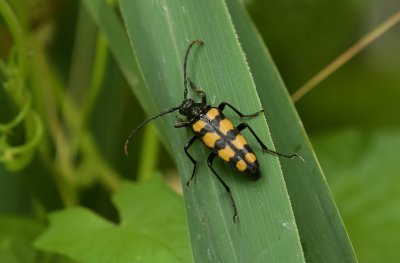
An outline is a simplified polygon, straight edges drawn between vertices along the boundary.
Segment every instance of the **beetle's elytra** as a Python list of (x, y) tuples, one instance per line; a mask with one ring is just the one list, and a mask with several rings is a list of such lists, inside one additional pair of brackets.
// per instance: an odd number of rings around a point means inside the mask
[(248, 145), (246, 140), (232, 123), (229, 119), (225, 118), (221, 110), (217, 108), (211, 107), (206, 110), (205, 114), (200, 115), (199, 118), (192, 123), (192, 129), (197, 137), (221, 159), (240, 172), (248, 174), (251, 178), (258, 179), (260, 176), (259, 166), (257, 158), (252, 149)]
[[(179, 110), (179, 113), (187, 118), (179, 122), (175, 123), (174, 128), (191, 127), (195, 135), (188, 140), (184, 147), (184, 151), (194, 166), (192, 174), (190, 178), (187, 182), (187, 186), (195, 178), (197, 162), (190, 154), (188, 150), (193, 143), (198, 139), (202, 141), (206, 146), (212, 150), (207, 161), (208, 166), (228, 193), (232, 203), (233, 211), (233, 221), (235, 222), (238, 217), (236, 206), (229, 187), (214, 169), (212, 166), (214, 158), (217, 156), (236, 170), (247, 175), (252, 179), (256, 180), (260, 178), (260, 171), (257, 157), (241, 133), (246, 128), (250, 131), (264, 151), (284, 157), (288, 158), (301, 157), (297, 154), (287, 155), (268, 149), (253, 130), (247, 123), (241, 123), (236, 127), (224, 116), (223, 111), (226, 105), (242, 118), (256, 116), (264, 110), (251, 114), (244, 114), (228, 103), (223, 101), (217, 108), (206, 104), (206, 94), (195, 85), (187, 76), (187, 63), (190, 50), (196, 44), (203, 44), (202, 40), (194, 40), (189, 45), (186, 51), (184, 59), (183, 77), (184, 81), (184, 99), (180, 105), (169, 109), (143, 122), (134, 129), (126, 140), (124, 149), (127, 156), (128, 154), (128, 143), (138, 130), (151, 121), (166, 114)], [(188, 82), (191, 87), (200, 97), (201, 101), (196, 103), (193, 99), (187, 98), (188, 90)]]

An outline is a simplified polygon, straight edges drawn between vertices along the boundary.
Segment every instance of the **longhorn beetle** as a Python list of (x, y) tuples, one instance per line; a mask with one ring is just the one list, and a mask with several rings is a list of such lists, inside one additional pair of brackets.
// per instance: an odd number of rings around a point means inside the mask
[[(128, 156), (128, 146), (129, 142), (139, 129), (151, 121), (166, 114), (179, 110), (180, 114), (186, 117), (186, 119), (182, 119), (173, 126), (176, 128), (191, 127), (195, 135), (188, 140), (184, 147), (184, 151), (194, 166), (191, 177), (187, 182), (187, 187), (194, 178), (195, 180), (196, 172), (197, 162), (190, 154), (188, 150), (193, 143), (199, 139), (212, 151), (208, 157), (207, 163), (212, 172), (223, 186), (230, 197), (233, 209), (233, 221), (235, 222), (238, 217), (237, 208), (229, 187), (215, 170), (212, 166), (214, 158), (217, 156), (236, 170), (247, 175), (254, 180), (258, 180), (260, 176), (259, 164), (256, 155), (240, 132), (247, 128), (255, 138), (264, 152), (268, 152), (280, 156), (288, 158), (301, 157), (297, 154), (287, 155), (269, 149), (259, 138), (251, 127), (246, 123), (240, 123), (236, 128), (229, 119), (225, 118), (223, 111), (226, 105), (242, 118), (247, 117), (255, 117), (264, 110), (251, 114), (243, 114), (229, 103), (225, 102), (220, 103), (218, 107), (214, 107), (207, 105), (205, 92), (199, 89), (187, 76), (187, 62), (190, 50), (196, 44), (203, 44), (203, 40), (194, 40), (188, 45), (184, 59), (183, 71), (184, 89), (184, 99), (180, 105), (169, 109), (143, 122), (132, 131), (125, 143), (124, 151)], [(187, 98), (188, 90), (188, 84), (201, 97), (201, 102), (197, 103), (192, 98)]]

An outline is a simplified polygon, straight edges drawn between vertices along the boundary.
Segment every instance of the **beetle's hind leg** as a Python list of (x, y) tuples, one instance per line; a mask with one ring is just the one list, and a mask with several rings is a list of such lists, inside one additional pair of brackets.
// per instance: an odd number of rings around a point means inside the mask
[(237, 126), (237, 128), (240, 132), (246, 128), (248, 128), (252, 134), (256, 139), (260, 146), (262, 147), (263, 151), (267, 152), (280, 156), (284, 157), (289, 158), (297, 157), (303, 160), (302, 157), (297, 154), (288, 155), (277, 152), (269, 149), (261, 140), (250, 126), (246, 123), (242, 123)]
[(187, 182), (187, 186), (189, 186), (191, 181), (194, 179), (195, 179), (196, 174), (196, 170), (197, 162), (189, 153), (188, 150), (193, 143), (194, 142), (199, 138), (195, 136), (193, 136), (187, 141), (184, 147), (184, 150), (186, 154), (193, 164), (194, 165), (193, 168), (192, 174), (190, 178)]
[(214, 158), (216, 157), (216, 154), (213, 152), (211, 152), (208, 158), (207, 163), (209, 167), (214, 174), (218, 179), (222, 185), (223, 185), (231, 200), (232, 205), (234, 214), (233, 216), (233, 220), (235, 223), (238, 217), (238, 213), (237, 210), (236, 205), (229, 187), (222, 179), (213, 168), (212, 166)]
[(258, 116), (258, 115), (265, 110), (262, 109), (256, 113), (250, 114), (244, 114), (242, 113), (237, 109), (230, 104), (226, 102), (223, 102), (219, 104), (218, 109), (221, 111), (223, 111), (225, 107), (226, 106), (230, 107), (236, 114), (240, 116), (240, 118), (249, 118)]

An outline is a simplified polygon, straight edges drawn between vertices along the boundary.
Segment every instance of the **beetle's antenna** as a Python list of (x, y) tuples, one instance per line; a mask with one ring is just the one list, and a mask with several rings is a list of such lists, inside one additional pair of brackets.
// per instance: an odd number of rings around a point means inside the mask
[(164, 115), (175, 111), (179, 109), (179, 107), (173, 107), (143, 122), (134, 129), (130, 134), (125, 142), (124, 149), (125, 154), (128, 156), (129, 155), (128, 150), (128, 145), (130, 141), (138, 130), (140, 129), (148, 123), (153, 120)]
[(186, 53), (184, 59), (184, 93), (184, 99), (188, 98), (187, 97), (188, 90), (187, 87), (187, 64), (188, 56), (190, 51), (193, 46), (193, 45), (198, 44), (203, 44), (203, 41), (201, 40), (193, 40), (189, 45), (186, 51)]

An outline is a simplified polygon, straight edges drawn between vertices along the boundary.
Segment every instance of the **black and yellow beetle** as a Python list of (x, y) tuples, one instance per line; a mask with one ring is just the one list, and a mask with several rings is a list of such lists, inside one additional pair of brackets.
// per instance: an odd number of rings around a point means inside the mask
[[(188, 140), (184, 147), (185, 153), (194, 165), (192, 174), (190, 178), (187, 182), (187, 186), (195, 178), (197, 162), (190, 154), (188, 150), (193, 143), (199, 139), (209, 148), (212, 150), (207, 161), (208, 166), (228, 193), (231, 200), (234, 214), (233, 217), (234, 223), (238, 216), (236, 206), (229, 187), (212, 167), (214, 158), (217, 156), (239, 172), (247, 174), (250, 178), (256, 180), (260, 178), (260, 173), (259, 164), (256, 155), (240, 132), (247, 127), (250, 131), (264, 151), (288, 158), (301, 157), (297, 154), (287, 155), (276, 152), (267, 148), (266, 146), (247, 123), (242, 123), (235, 127), (229, 119), (225, 118), (223, 111), (226, 105), (242, 118), (247, 117), (255, 117), (264, 110), (251, 114), (243, 114), (227, 102), (221, 102), (217, 108), (206, 104), (206, 94), (197, 87), (187, 76), (187, 62), (189, 53), (192, 47), (196, 44), (203, 44), (202, 40), (194, 40), (189, 45), (186, 51), (184, 59), (184, 100), (179, 106), (171, 108), (143, 122), (132, 131), (125, 143), (124, 152), (128, 155), (128, 143), (138, 130), (151, 121), (166, 114), (179, 110), (180, 114), (186, 117), (186, 120), (174, 124), (174, 128), (191, 127), (195, 135)], [(188, 91), (187, 87), (188, 83), (201, 98), (201, 102), (197, 103), (192, 99), (187, 98)]]

